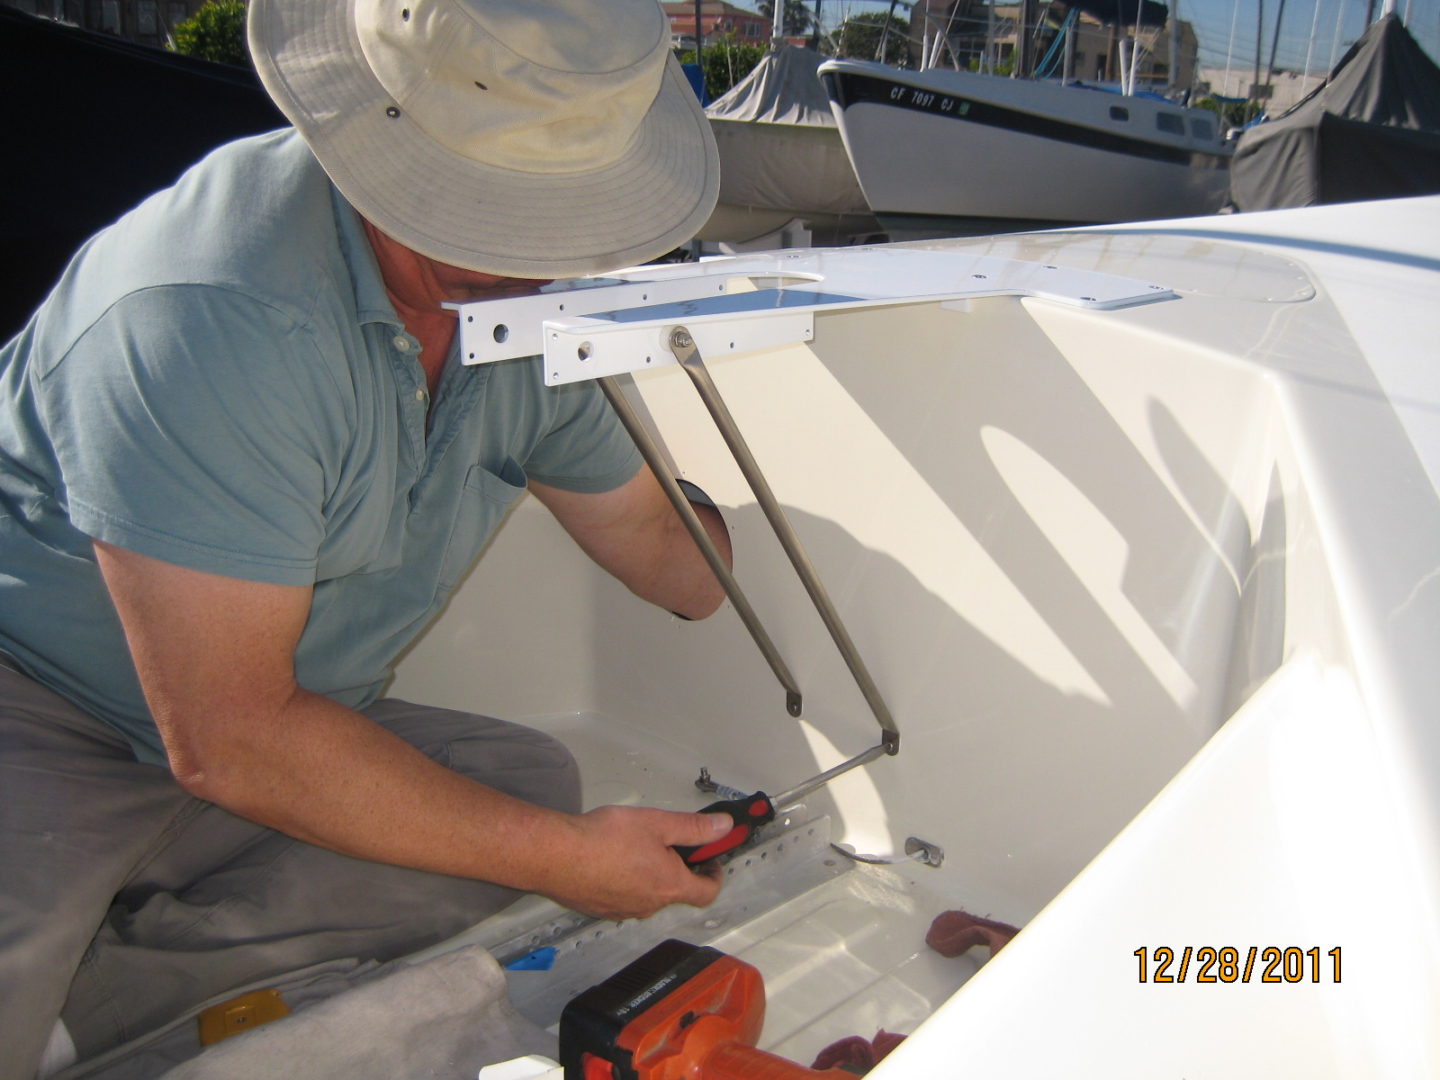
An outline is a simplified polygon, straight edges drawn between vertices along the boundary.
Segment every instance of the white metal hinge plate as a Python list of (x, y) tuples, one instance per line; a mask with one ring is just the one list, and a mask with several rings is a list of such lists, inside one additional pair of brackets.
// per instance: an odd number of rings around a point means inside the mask
[(559, 385), (675, 363), (666, 341), (673, 326), (684, 325), (707, 358), (812, 341), (815, 313), (875, 306), (959, 301), (992, 296), (1026, 296), (1076, 307), (1107, 310), (1176, 297), (1166, 286), (1099, 272), (957, 252), (877, 248), (770, 254), (633, 270), (613, 278), (576, 282), (532, 296), (449, 305), (460, 317), (462, 362), (476, 364), (544, 354), (546, 384)]

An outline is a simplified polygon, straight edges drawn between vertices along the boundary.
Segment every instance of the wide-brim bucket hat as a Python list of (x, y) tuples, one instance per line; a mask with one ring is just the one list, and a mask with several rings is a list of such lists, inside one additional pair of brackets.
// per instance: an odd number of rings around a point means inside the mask
[(656, 0), (249, 0), (250, 51), (263, 84), (350, 204), (381, 231), (421, 254), (451, 265), (505, 277), (570, 278), (648, 261), (688, 242), (708, 219), (718, 194), (719, 161), (707, 117), (670, 51), (669, 23)]

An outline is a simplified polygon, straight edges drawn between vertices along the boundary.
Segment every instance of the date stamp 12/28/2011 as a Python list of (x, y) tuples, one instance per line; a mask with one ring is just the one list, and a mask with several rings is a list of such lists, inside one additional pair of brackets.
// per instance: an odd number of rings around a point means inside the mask
[(1341, 946), (1324, 950), (1319, 946), (1304, 948), (1296, 946), (1252, 946), (1247, 948), (1203, 946), (1137, 948), (1133, 954), (1139, 959), (1139, 983), (1290, 983), (1341, 982)]

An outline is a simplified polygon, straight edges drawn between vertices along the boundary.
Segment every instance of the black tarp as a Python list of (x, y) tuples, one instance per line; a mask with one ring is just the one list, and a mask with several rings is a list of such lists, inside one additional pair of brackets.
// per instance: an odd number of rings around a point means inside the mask
[(1231, 201), (1243, 211), (1404, 196), (1440, 192), (1440, 71), (1393, 13), (1374, 23), (1343, 57), (1325, 83), (1280, 117), (1247, 130), (1241, 137), (1231, 167)]
[(81, 242), (152, 193), (172, 183), (184, 169), (211, 149), (235, 138), (285, 125), (251, 70), (212, 63), (76, 29), (0, 6), (0, 87), (8, 107), (1, 128), (6, 161), (0, 180), (0, 342), (21, 328)]

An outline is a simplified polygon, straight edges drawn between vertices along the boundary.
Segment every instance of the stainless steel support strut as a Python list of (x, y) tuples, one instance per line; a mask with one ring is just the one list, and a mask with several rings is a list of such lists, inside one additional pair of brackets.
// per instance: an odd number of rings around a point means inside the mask
[(802, 695), (796, 682), (705, 527), (669, 470), (660, 451), (613, 377), (601, 377), (596, 380), (672, 504), (786, 693), (786, 707), (790, 715), (799, 717), (802, 710)]
[(675, 326), (668, 334), (667, 345), (691, 380), (720, 432), (857, 684), (881, 729), (882, 739), (880, 746), (858, 756), (824, 775), (825, 779), (871, 760), (881, 752), (894, 755), (900, 749), (898, 728), (875, 683), (844, 626), (800, 540), (771, 489), (711, 377), (689, 331), (684, 326)]

